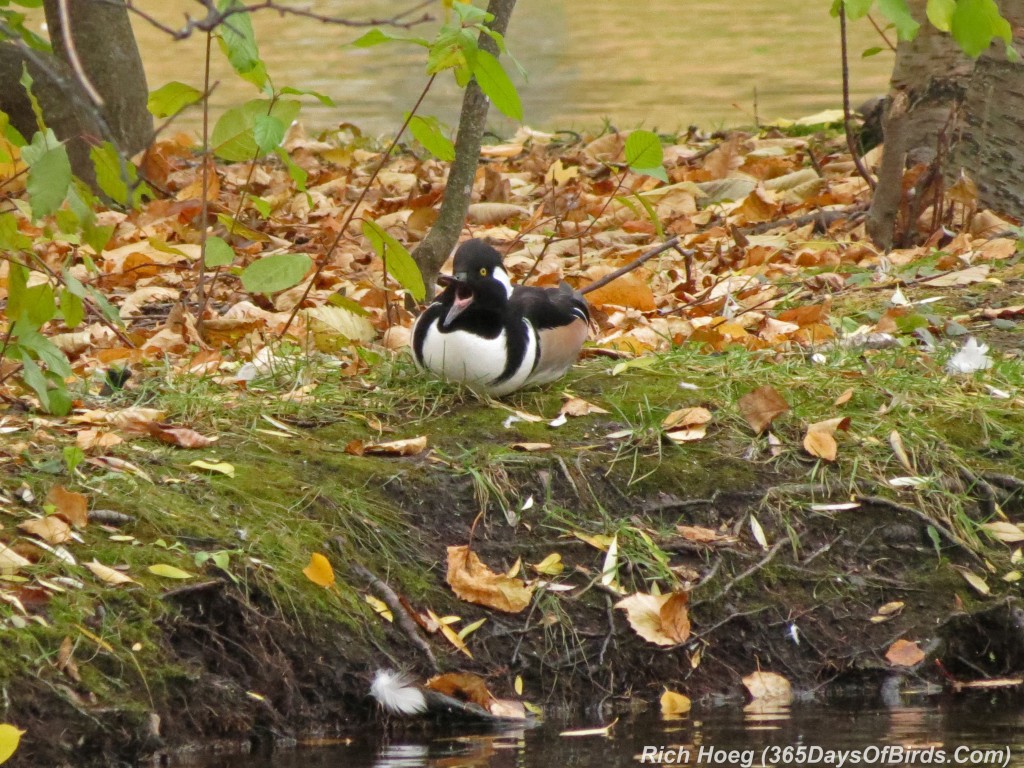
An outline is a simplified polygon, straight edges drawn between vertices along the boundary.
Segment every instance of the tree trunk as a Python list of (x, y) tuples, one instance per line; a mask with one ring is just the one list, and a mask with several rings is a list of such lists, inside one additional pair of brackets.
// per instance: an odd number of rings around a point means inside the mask
[[(470, 202), (489, 105), (488, 100), (474, 79), (466, 85), (455, 145), (456, 156), (451, 165), (444, 195), (437, 219), (427, 236), (416, 249), (413, 255), (423, 275), (429, 298), (433, 295), (436, 278), (441, 267), (458, 242)], [(516, 0), (489, 0), (487, 11), (495, 16), (489, 28), (503, 35), (506, 31)], [(497, 46), (488, 35), (480, 34), (479, 47), (498, 56)]]
[(57, 0), (45, 0), (44, 7), (55, 55), (31, 51), (25, 46), (10, 42), (0, 43), (0, 108), (10, 116), (12, 125), (28, 138), (36, 129), (36, 121), (26, 94), (19, 81), (25, 65), (34, 79), (33, 92), (39, 101), (47, 124), (67, 145), (74, 173), (90, 183), (94, 181), (94, 171), (88, 154), (90, 147), (103, 141), (110, 141), (125, 155), (132, 155), (147, 146), (153, 134), (153, 120), (146, 108), (148, 89), (137, 45), (130, 24), (127, 10), (121, 0), (67, 0), (68, 18), (76, 51), (83, 70), (103, 101), (102, 105), (95, 104), (71, 67)]
[[(979, 205), (1024, 219), (1024, 121), (1024, 63), (1008, 61), (1001, 42), (994, 45), (979, 58), (972, 74), (964, 103), (964, 118), (946, 175), (955, 177), (962, 171), (974, 181), (978, 189)], [(1024, 51), (1024, 0), (1000, 0), (1001, 13), (1012, 24), (1014, 46), (1019, 52)]]

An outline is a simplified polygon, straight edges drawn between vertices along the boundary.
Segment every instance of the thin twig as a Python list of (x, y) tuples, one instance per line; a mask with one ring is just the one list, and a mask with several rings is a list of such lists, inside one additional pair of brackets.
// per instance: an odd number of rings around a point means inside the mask
[(68, 0), (58, 0), (58, 8), (63, 40), (68, 60), (81, 86), (92, 101), (97, 107), (102, 108), (105, 104), (104, 100), (91, 81), (85, 71), (79, 56), (71, 25), (70, 15), (68, 7)]
[(844, 120), (844, 128), (848, 147), (858, 173), (866, 182), (873, 191), (877, 183), (864, 165), (857, 148), (852, 128), (852, 118), (850, 106), (848, 52), (845, 5), (840, 2), (839, 9), (841, 44), (842, 88)]
[(580, 289), (580, 292), (585, 294), (598, 289), (626, 274), (636, 269), (655, 256), (673, 248), (679, 243), (680, 236), (676, 235), (658, 246), (646, 252), (628, 264), (592, 283)]

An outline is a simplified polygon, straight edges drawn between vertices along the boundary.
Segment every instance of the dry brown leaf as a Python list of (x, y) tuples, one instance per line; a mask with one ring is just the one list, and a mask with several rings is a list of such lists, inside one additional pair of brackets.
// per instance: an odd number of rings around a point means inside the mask
[(831, 462), (837, 460), (838, 446), (832, 434), (824, 431), (813, 431), (809, 430), (806, 434), (803, 440), (803, 448), (812, 456)]
[(79, 431), (76, 435), (76, 444), (82, 451), (87, 453), (101, 451), (117, 445), (123, 442), (123, 438), (115, 433), (91, 428)]
[(0, 573), (5, 574), (9, 574), (14, 572), (23, 567), (31, 565), (30, 561), (2, 543), (0, 543)]
[(765, 430), (775, 418), (789, 410), (788, 402), (771, 385), (765, 385), (748, 393), (739, 399), (738, 404), (741, 413), (753, 430), (759, 434)]
[(892, 644), (886, 653), (886, 658), (892, 666), (909, 667), (917, 666), (926, 656), (926, 655), (916, 642), (910, 641), (903, 639), (899, 639)]
[(20, 530), (35, 536), (49, 544), (55, 545), (64, 543), (71, 539), (71, 527), (63, 518), (53, 515), (48, 517), (31, 519), (17, 524)]
[(673, 411), (669, 415), (665, 417), (662, 423), (662, 428), (666, 430), (704, 425), (711, 421), (713, 417), (711, 412), (707, 409), (702, 407), (688, 407)]
[(187, 427), (177, 427), (167, 424), (155, 422), (150, 422), (147, 426), (150, 436), (165, 443), (189, 449), (205, 448), (211, 445), (219, 439), (218, 437), (207, 437)]
[(425, 450), (427, 445), (427, 436), (418, 437), (386, 442), (364, 444), (361, 451), (366, 454), (392, 456), (410, 456), (418, 454)]
[(595, 413), (600, 414), (606, 414), (610, 412), (587, 401), (577, 397), (570, 397), (563, 404), (559, 412), (570, 416), (579, 417)]
[(130, 583), (136, 583), (134, 579), (122, 572), (98, 562), (96, 559), (84, 565), (98, 578), (105, 583), (112, 586), (117, 586)]
[[(596, 307), (615, 306), (636, 309), (644, 312), (654, 310), (656, 306), (655, 297), (647, 280), (636, 271), (627, 274), (602, 287), (588, 293), (587, 302)], [(591, 267), (586, 273), (588, 280), (595, 281), (614, 271), (614, 267)]]
[(678, 525), (676, 527), (677, 532), (690, 542), (713, 544), (720, 543), (732, 543), (736, 541), (735, 537), (722, 534), (712, 529), (698, 526)]
[[(649, 642), (663, 646), (674, 646), (686, 641), (678, 639), (683, 636), (688, 637), (690, 632), (688, 614), (686, 607), (688, 597), (682, 598), (677, 596), (684, 593), (670, 593), (662, 595), (636, 593), (620, 600), (614, 607), (626, 611), (629, 624), (638, 635)], [(662, 610), (671, 600), (671, 606), (667, 614), (663, 617)]]
[(480, 677), (471, 673), (447, 673), (430, 678), (425, 682), (425, 687), (454, 698), (476, 704), (485, 710), (490, 711), (490, 706), (495, 697), (488, 689), (485, 681)]
[(447, 548), (448, 560), (447, 581), (457, 596), (465, 601), (512, 613), (519, 613), (530, 604), (533, 592), (522, 580), (493, 572), (466, 546), (451, 546)]
[(69, 679), (77, 682), (81, 681), (80, 673), (73, 657), (74, 644), (70, 637), (65, 636), (58, 651), (56, 667), (60, 671), (67, 675)]
[(54, 485), (47, 494), (46, 502), (55, 506), (55, 513), (72, 525), (78, 528), (85, 528), (88, 522), (88, 501), (86, 496), (80, 493), (69, 491), (60, 485)]
[(851, 399), (854, 392), (854, 388), (848, 388), (835, 399), (833, 405), (838, 407), (845, 404)]
[(980, 595), (989, 595), (991, 590), (986, 581), (980, 576), (965, 568), (957, 568), (958, 571), (971, 587), (975, 589)]
[(1019, 526), (1009, 522), (996, 521), (998, 522), (985, 523), (980, 526), (987, 534), (996, 539), (1008, 543), (1013, 543), (1024, 541), (1024, 530)]
[(776, 673), (757, 671), (741, 679), (754, 701), (779, 705), (789, 704), (793, 700), (792, 686), (786, 678)]
[(665, 433), (666, 437), (673, 442), (678, 444), (700, 440), (706, 437), (707, 429), (706, 425), (701, 425), (683, 429), (670, 431)]
[(905, 448), (903, 440), (900, 434), (897, 430), (892, 430), (889, 435), (889, 442), (894, 454), (906, 470), (912, 474), (916, 474), (916, 469), (910, 459)]
[(535, 452), (548, 450), (552, 448), (552, 444), (541, 442), (518, 442), (510, 445), (515, 450), (526, 452)]

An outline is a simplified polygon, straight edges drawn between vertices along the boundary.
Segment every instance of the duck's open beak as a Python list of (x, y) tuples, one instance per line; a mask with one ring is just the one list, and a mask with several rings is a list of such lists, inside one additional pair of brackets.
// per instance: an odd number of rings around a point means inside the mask
[(456, 276), (440, 275), (437, 282), (444, 287), (454, 289), (455, 299), (443, 322), (443, 327), (448, 327), (474, 301), (474, 293), (471, 287), (463, 280)]

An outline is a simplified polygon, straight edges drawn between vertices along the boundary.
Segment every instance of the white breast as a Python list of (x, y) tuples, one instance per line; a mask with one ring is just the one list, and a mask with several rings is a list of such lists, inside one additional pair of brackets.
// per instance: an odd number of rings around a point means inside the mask
[(522, 363), (510, 378), (496, 384), (492, 383), (505, 369), (507, 352), (505, 331), (493, 339), (488, 339), (463, 331), (440, 333), (435, 322), (426, 332), (422, 349), (423, 367), (449, 380), (462, 382), (474, 389), (489, 394), (498, 396), (506, 394), (523, 386), (532, 371), (537, 351), (537, 337), (530, 326), (526, 353)]

